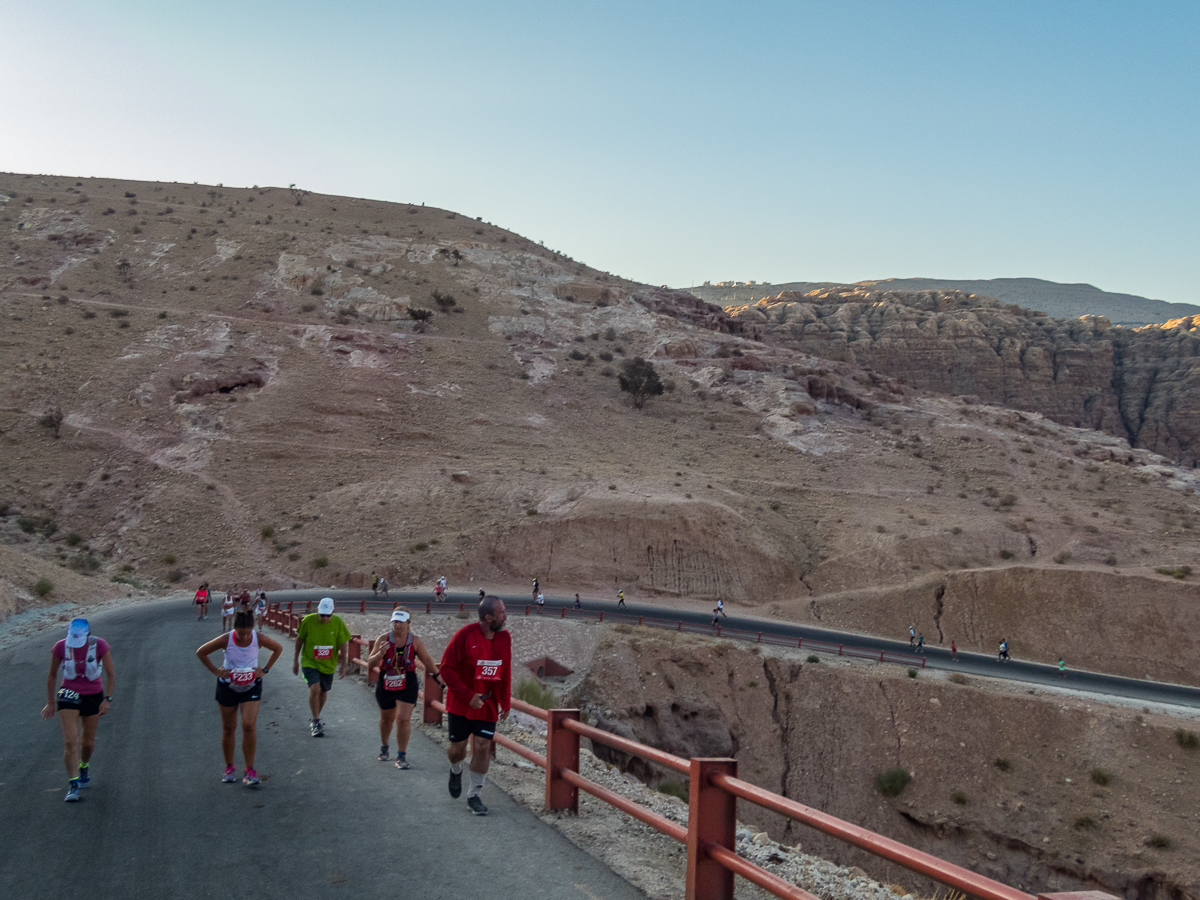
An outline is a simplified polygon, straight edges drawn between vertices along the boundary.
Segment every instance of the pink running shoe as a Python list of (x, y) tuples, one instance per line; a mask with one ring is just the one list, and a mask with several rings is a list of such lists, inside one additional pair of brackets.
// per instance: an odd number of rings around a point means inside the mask
[(257, 786), (260, 784), (260, 780), (255, 769), (246, 769), (243, 780), (243, 784), (247, 786)]
[(235, 766), (230, 765), (225, 767), (222, 782), (225, 783), (232, 783), (236, 781)]

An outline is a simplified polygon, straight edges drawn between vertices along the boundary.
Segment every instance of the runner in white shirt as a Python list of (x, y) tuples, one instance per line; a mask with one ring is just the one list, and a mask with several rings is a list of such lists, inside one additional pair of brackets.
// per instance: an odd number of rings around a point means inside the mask
[[(256, 743), (256, 725), (262, 693), (262, 676), (268, 674), (282, 652), (282, 645), (271, 637), (255, 633), (253, 613), (241, 609), (234, 615), (234, 630), (206, 643), (196, 650), (197, 657), (217, 678), (216, 699), (219, 705), (222, 727), (222, 749), (226, 765), (222, 781), (228, 783), (237, 781), (234, 759), (239, 708), (241, 712), (243, 754), (245, 765), (243, 784), (256, 787), (260, 782), (255, 767)], [(267, 665), (260, 667), (258, 662), (260, 646), (272, 651)], [(208, 657), (218, 649), (224, 650), (224, 660), (219, 669)]]
[(235, 601), (231, 592), (227, 591), (222, 603), (222, 630), (227, 633), (232, 628), (232, 624), (235, 611)]

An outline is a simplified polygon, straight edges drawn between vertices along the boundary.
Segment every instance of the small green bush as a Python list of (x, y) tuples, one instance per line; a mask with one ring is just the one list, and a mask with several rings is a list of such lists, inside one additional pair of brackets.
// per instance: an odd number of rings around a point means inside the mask
[(1175, 567), (1160, 567), (1155, 570), (1160, 574), (1167, 575), (1177, 579), (1182, 580), (1193, 573), (1191, 567), (1186, 565)]
[(262, 539), (265, 540), (270, 539), (275, 533), (274, 525), (268, 524), (267, 525), (263, 525), (260, 531)]
[(907, 668), (907, 674), (910, 679), (915, 679), (918, 675), (917, 669), (913, 668)]
[(1013, 766), (1007, 758), (1000, 757), (996, 757), (993, 762), (994, 767), (1003, 772), (1010, 772)]
[(961, 791), (952, 792), (951, 797), (952, 801), (957, 805), (962, 806), (968, 805), (969, 800), (965, 792)]
[(571, 350), (568, 356), (570, 359), (578, 361), (585, 359), (586, 355), (585, 353), (576, 348)]
[(1187, 750), (1194, 750), (1200, 747), (1200, 740), (1196, 733), (1179, 728), (1175, 733), (1176, 739), (1180, 747)]
[(538, 515), (538, 510), (532, 507), (526, 510), (526, 516), (534, 516)]
[(806, 659), (806, 663), (820, 663), (820, 658), (815, 654), (810, 654)]
[(79, 545), (82, 541), (81, 535), (77, 532), (71, 532), (66, 536), (65, 541), (68, 546), (75, 547)]
[(419, 542), (410, 546), (409, 549), (410, 553), (419, 553), (428, 549), (428, 544), (424, 542)]
[(58, 531), (58, 524), (51, 520), (45, 522), (41, 527), (40, 532), (43, 537), (48, 538)]
[(1094, 829), (1097, 827), (1097, 821), (1090, 815), (1084, 814), (1076, 817), (1073, 823), (1073, 827), (1077, 830)]
[(33, 592), (41, 599), (44, 599), (53, 592), (53, 583), (48, 579), (43, 577), (38, 579), (33, 588)]
[(167, 574), (167, 579), (170, 583), (174, 584), (180, 581), (183, 577), (183, 572), (177, 568), (173, 568)]
[(550, 688), (542, 686), (537, 680), (530, 678), (524, 678), (520, 682), (515, 693), (518, 699), (543, 709), (554, 709), (557, 702), (555, 692)]
[(175, 564), (177, 560), (176, 555), (173, 553), (168, 552), (162, 556), (162, 563), (167, 566), (171, 566)]
[(655, 789), (660, 793), (677, 798), (686, 803), (689, 802), (689, 789), (686, 783), (676, 779), (669, 779), (659, 783)]
[(1008, 560), (1013, 558), (1014, 554), (1013, 552), (1007, 549), (1002, 549), (998, 552), (1001, 559)]
[(1093, 783), (1102, 786), (1108, 785), (1111, 781), (1111, 774), (1102, 768), (1096, 767), (1090, 771), (1090, 778)]
[(320, 556), (314, 557), (311, 563), (311, 567), (315, 570), (323, 569), (328, 566), (329, 561), (327, 556)]
[(93, 573), (100, 569), (100, 560), (90, 553), (79, 553), (68, 562), (68, 567), (75, 571), (85, 575)]
[(1169, 837), (1160, 833), (1154, 833), (1145, 841), (1151, 847), (1162, 850), (1166, 850), (1172, 848), (1172, 842)]
[(909, 772), (901, 767), (894, 767), (876, 776), (875, 787), (884, 797), (897, 797), (907, 786), (911, 780)]
[(110, 582), (124, 584), (139, 589), (142, 587), (141, 582), (137, 579), (131, 576), (124, 574), (119, 574), (110, 577)]

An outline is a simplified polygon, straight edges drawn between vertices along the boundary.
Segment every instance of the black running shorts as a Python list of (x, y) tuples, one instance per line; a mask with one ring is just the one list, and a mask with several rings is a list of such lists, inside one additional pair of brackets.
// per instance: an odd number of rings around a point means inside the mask
[(496, 722), (472, 719), (453, 713), (448, 713), (448, 736), (450, 743), (458, 743), (467, 740), (469, 736), (476, 735), (489, 740), (494, 737)]
[(384, 710), (390, 710), (395, 708), (397, 702), (413, 704), (417, 703), (419, 692), (419, 682), (416, 674), (410, 672), (405, 680), (405, 687), (398, 691), (386, 690), (383, 686), (382, 676), (377, 683), (375, 693), (375, 698), (380, 708)]
[(235, 707), (242, 703), (260, 701), (262, 696), (262, 678), (257, 678), (249, 690), (242, 692), (234, 691), (229, 684), (218, 680), (215, 698), (222, 707)]
[(102, 692), (91, 694), (83, 694), (63, 688), (56, 693), (56, 710), (77, 710), (81, 717), (91, 717), (99, 714), (99, 709), (104, 697)]

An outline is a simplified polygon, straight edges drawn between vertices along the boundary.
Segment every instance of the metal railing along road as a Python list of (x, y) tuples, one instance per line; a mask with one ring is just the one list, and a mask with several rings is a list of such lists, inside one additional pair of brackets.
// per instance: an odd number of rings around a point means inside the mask
[[(578, 709), (544, 710), (514, 698), (510, 707), (547, 723), (545, 756), (497, 732), (495, 742), (546, 771), (546, 810), (578, 813), (578, 792), (582, 790), (687, 847), (686, 900), (733, 900), (735, 873), (778, 897), (794, 900), (817, 900), (811, 894), (736, 854), (737, 800), (744, 800), (813, 828), (829, 836), (981, 900), (1034, 900), (1034, 896), (737, 778), (737, 759), (683, 758), (583, 723)], [(580, 751), (582, 738), (689, 776), (688, 825), (684, 827), (592, 781), (580, 773)], [(446, 710), (441, 686), (426, 671), (421, 695), (423, 723), (440, 725)], [(277, 606), (268, 612), (269, 624), (294, 635), (300, 616)], [(1082, 893), (1038, 894), (1037, 900), (1116, 900), (1095, 891)], [(368, 668), (360, 650), (375, 643), (352, 636), (351, 663), (366, 669), (369, 684), (375, 671)]]

